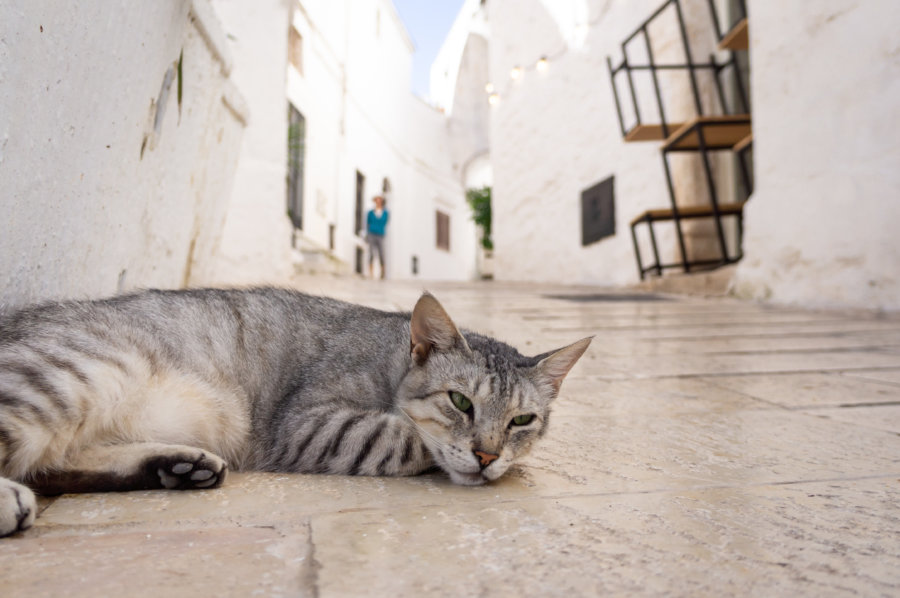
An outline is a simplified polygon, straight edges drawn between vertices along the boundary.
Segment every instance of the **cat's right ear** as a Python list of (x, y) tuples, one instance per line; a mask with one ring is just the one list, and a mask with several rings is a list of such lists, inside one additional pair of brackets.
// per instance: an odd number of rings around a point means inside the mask
[(425, 363), (432, 350), (446, 350), (457, 348), (468, 351), (468, 345), (446, 312), (440, 304), (431, 294), (426, 292), (418, 301), (412, 313), (410, 329), (411, 355), (414, 361), (419, 365)]
[(565, 347), (547, 354), (535, 367), (541, 378), (550, 384), (554, 396), (558, 393), (564, 378), (578, 360), (584, 353), (594, 337), (590, 336)]

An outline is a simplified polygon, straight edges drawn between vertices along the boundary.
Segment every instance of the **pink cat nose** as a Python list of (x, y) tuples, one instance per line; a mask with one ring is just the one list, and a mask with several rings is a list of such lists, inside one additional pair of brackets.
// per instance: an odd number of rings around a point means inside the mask
[(487, 453), (482, 451), (477, 450), (473, 450), (473, 453), (479, 458), (482, 469), (489, 465), (490, 463), (499, 458), (499, 455)]

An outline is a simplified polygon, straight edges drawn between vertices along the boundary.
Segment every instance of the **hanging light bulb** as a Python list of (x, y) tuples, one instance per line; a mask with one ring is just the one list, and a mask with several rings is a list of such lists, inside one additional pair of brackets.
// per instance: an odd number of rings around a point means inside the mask
[(499, 94), (495, 93), (489, 94), (488, 101), (491, 106), (495, 105), (499, 102), (500, 98)]
[(519, 79), (522, 75), (522, 68), (519, 66), (514, 66), (510, 72), (510, 75), (511, 79), (515, 80)]
[(535, 67), (538, 72), (544, 72), (548, 69), (549, 65), (548, 60), (546, 56), (541, 56), (536, 63)]
[(485, 86), (485, 92), (491, 95), (494, 91), (494, 86), (492, 83), (488, 82)]

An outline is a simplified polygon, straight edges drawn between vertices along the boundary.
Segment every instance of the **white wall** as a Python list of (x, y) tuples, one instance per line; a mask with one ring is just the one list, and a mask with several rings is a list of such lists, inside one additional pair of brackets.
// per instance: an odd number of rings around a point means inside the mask
[(430, 67), (429, 90), (429, 102), (449, 114), (453, 113), (458, 85), (457, 77), (462, 70), (459, 66), (472, 33), (486, 39), (490, 36), (487, 15), (480, 0), (465, 0)]
[(227, 35), (234, 61), (231, 78), (243, 92), (252, 117), (248, 122), (234, 177), (234, 187), (213, 279), (220, 284), (256, 284), (283, 281), (292, 274), (291, 251), (291, 225), (286, 213), (287, 123), (286, 79), (288, 56), (288, 32), (294, 3), (289, 0), (214, 0), (213, 5)]
[[(132, 2), (121, 0), (97, 0), (74, 3), (41, 3), (19, 0), (4, 2), (0, 27), (0, 212), (4, 215), (0, 228), (0, 303), (13, 304), (49, 298), (102, 295), (138, 286), (178, 287), (206, 277), (212, 266), (227, 205), (242, 128), (242, 99), (227, 78), (230, 55), (220, 43), (222, 33), (206, 1)], [(179, 107), (174, 66), (183, 52), (182, 102)], [(168, 69), (171, 83), (167, 94), (161, 92)]]
[(734, 288), (739, 295), (801, 305), (850, 306), (900, 309), (900, 200), (900, 43), (896, 34), (900, 19), (896, 2), (889, 0), (823, 0), (815, 2), (779, 3), (756, 1), (750, 3), (751, 73), (753, 83), (756, 190), (746, 209), (745, 258), (738, 267)]
[[(388, 0), (348, 0), (330, 2), (318, 1), (301, 2), (293, 23), (304, 39), (303, 74), (288, 68), (287, 97), (306, 118), (307, 132), (305, 180), (304, 235), (320, 246), (327, 246), (329, 224), (336, 227), (335, 255), (352, 265), (356, 248), (364, 244), (354, 228), (356, 171), (366, 176), (364, 212), (372, 207), (372, 196), (381, 193), (383, 178), (388, 178), (393, 189), (387, 200), (391, 216), (387, 239), (387, 271), (390, 278), (467, 279), (475, 275), (475, 233), (464, 198), (459, 166), (451, 159), (446, 116), (412, 95), (410, 87), (412, 43)], [(435, 210), (439, 206), (451, 215), (452, 238), (450, 253), (435, 248)], [(410, 268), (413, 255), (419, 258), (419, 274), (414, 276)]]
[[(451, 142), (451, 150), (454, 163), (460, 165), (464, 185), (468, 189), (470, 180), (483, 180), (491, 178), (490, 172), (484, 174), (485, 166), (473, 164), (480, 159), (489, 160), (490, 142), (490, 107), (487, 100), (486, 83), (490, 80), (489, 65), (489, 42), (484, 36), (474, 33), (469, 35), (461, 55), (455, 77), (456, 85), (448, 124)], [(480, 169), (481, 173), (475, 173)]]
[[(476, 276), (476, 259), (477, 239), (471, 211), (465, 201), (461, 164), (451, 163), (452, 157), (447, 118), (417, 98), (410, 96), (411, 100), (402, 122), (398, 123), (403, 136), (408, 141), (403, 158), (411, 167), (406, 169), (404, 201), (400, 207), (406, 214), (406, 220), (402, 233), (396, 236), (395, 256), (398, 278), (412, 278), (410, 264), (412, 255), (418, 256), (419, 274), (413, 278), (428, 280), (469, 280)], [(437, 209), (450, 216), (451, 235), (449, 252), (436, 248), (436, 213)]]

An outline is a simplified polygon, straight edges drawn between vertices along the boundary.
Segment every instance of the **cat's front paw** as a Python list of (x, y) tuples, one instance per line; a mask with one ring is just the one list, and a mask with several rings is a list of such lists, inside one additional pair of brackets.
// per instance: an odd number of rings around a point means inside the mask
[(4, 478), (0, 478), (0, 538), (29, 528), (33, 525), (37, 512), (37, 504), (33, 492), (25, 486)]
[(198, 450), (194, 453), (181, 452), (153, 457), (145, 461), (145, 468), (153, 475), (157, 476), (162, 487), (168, 489), (203, 489), (219, 487), (227, 474), (227, 466), (224, 460), (213, 454)]

